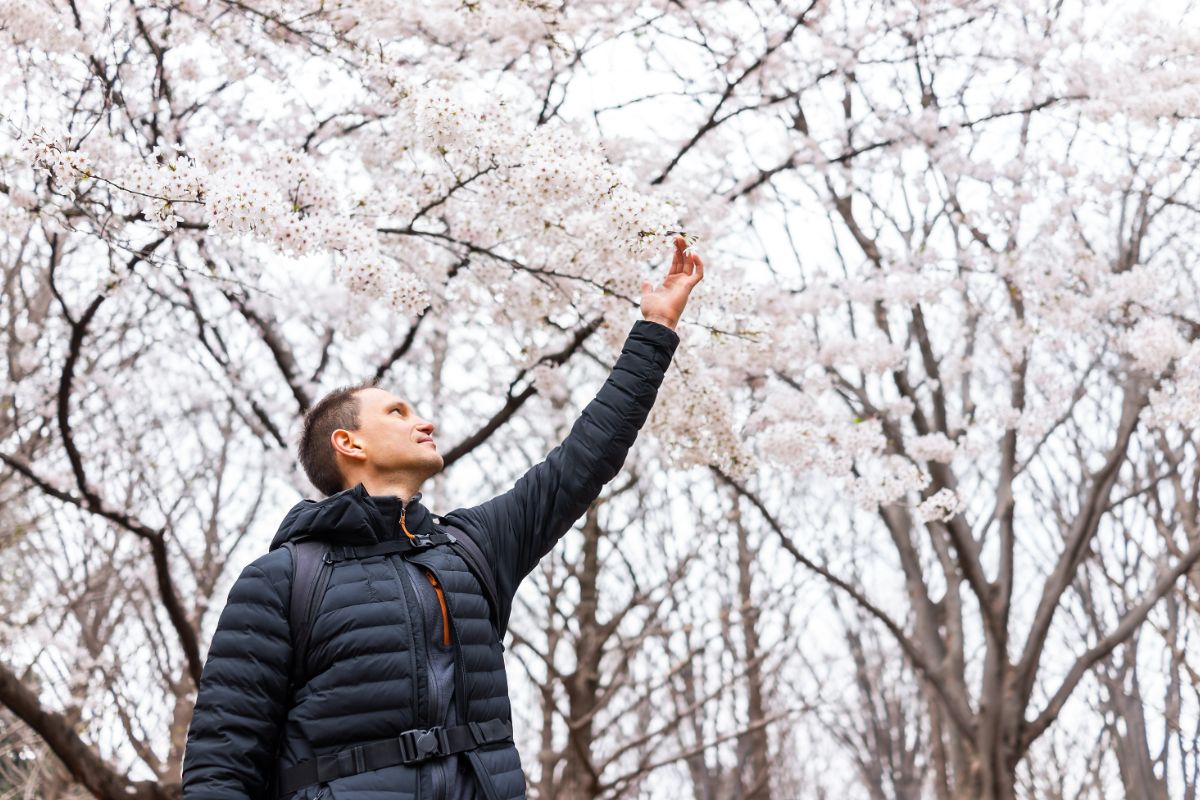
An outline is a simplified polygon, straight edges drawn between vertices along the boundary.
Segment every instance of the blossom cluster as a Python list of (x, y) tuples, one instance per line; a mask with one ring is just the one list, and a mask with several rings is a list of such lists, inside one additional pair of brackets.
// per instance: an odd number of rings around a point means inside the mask
[(926, 522), (937, 521), (948, 521), (961, 512), (962, 508), (961, 500), (953, 490), (944, 487), (922, 502), (918, 508), (918, 513), (921, 519)]
[(1168, 318), (1151, 318), (1140, 321), (1122, 336), (1122, 347), (1132, 358), (1139, 368), (1150, 374), (1158, 374), (1164, 371), (1171, 363), (1185, 354), (1189, 347), (1188, 342), (1180, 332), (1178, 324)]
[(91, 177), (93, 168), (92, 161), (88, 153), (46, 136), (44, 132), (36, 132), (29, 136), (25, 144), (28, 159), (34, 165), (49, 172), (68, 194), (73, 197), (76, 184)]

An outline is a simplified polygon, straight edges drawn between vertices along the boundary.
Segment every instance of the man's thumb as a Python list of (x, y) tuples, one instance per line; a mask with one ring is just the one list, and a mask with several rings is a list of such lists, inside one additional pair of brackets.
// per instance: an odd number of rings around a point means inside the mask
[(651, 282), (648, 280), (643, 280), (641, 284), (641, 293), (646, 294), (650, 292), (652, 288)]

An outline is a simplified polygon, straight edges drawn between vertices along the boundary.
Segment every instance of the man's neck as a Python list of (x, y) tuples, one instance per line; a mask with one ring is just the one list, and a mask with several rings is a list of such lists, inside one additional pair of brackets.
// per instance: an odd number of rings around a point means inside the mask
[(391, 496), (398, 496), (403, 504), (407, 504), (412, 497), (420, 491), (420, 482), (399, 478), (386, 478), (375, 476), (377, 477), (361, 477), (354, 483), (361, 482), (369, 495), (374, 497)]

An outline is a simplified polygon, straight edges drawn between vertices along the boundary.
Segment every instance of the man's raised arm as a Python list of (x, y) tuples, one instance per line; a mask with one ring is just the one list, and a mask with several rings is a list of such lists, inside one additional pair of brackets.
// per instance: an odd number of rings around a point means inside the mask
[(488, 551), (501, 599), (500, 620), (502, 628), (507, 624), (509, 605), (520, 581), (586, 511), (606, 483), (616, 476), (650, 411), (680, 338), (674, 330), (692, 288), (703, 278), (703, 264), (698, 255), (685, 253), (683, 240), (678, 238), (672, 268), (661, 286), (653, 289), (648, 281), (643, 283), (641, 309), (645, 318), (634, 323), (615, 366), (595, 398), (584, 409), (566, 438), (541, 462), (524, 474), (510, 490), (480, 505), (456, 510), (444, 516), (453, 524), (466, 525), (479, 534), (479, 545)]

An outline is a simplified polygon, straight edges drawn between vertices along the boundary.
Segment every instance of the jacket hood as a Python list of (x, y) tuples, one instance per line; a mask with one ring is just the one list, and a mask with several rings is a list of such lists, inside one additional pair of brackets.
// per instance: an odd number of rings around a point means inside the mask
[[(270, 550), (276, 549), (288, 541), (309, 538), (322, 538), (348, 545), (370, 544), (396, 538), (403, 535), (400, 525), (402, 499), (395, 495), (371, 496), (361, 482), (353, 487), (320, 500), (303, 499), (292, 507), (282, 521), (270, 545)], [(403, 506), (405, 527), (415, 535), (427, 535), (433, 532), (433, 521), (430, 512), (419, 502), (422, 494), (418, 492)]]

